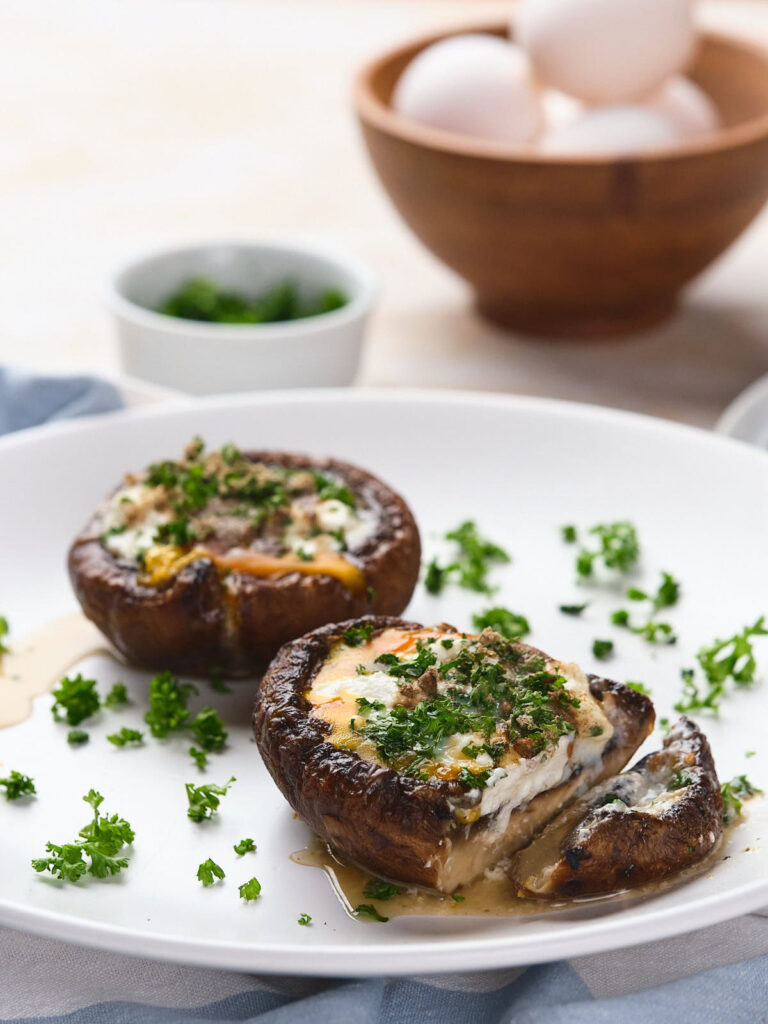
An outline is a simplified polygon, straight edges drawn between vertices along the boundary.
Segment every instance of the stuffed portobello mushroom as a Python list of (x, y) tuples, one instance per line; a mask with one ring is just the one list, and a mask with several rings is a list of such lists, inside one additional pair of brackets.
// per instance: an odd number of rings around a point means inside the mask
[(132, 663), (200, 675), (217, 669), (232, 675), (262, 669), (281, 644), (328, 622), (368, 613), (397, 614), (408, 604), (419, 573), (420, 541), (415, 520), (402, 498), (369, 472), (335, 459), (268, 451), (240, 452), (233, 444), (208, 453), (198, 438), (188, 445), (181, 459), (156, 463), (143, 472), (132, 474), (104, 501), (70, 549), (68, 564), (73, 587), (85, 613)]
[(290, 805), (322, 839), (370, 870), (393, 879), (452, 892), (527, 843), (565, 806), (622, 768), (653, 727), (654, 711), (648, 698), (622, 685), (583, 673), (576, 665), (562, 663), (523, 643), (508, 641), (488, 628), (479, 635), (461, 634), (448, 625), (426, 627), (396, 618), (367, 617), (324, 627), (285, 645), (274, 660), (257, 694), (253, 726), (263, 760)]

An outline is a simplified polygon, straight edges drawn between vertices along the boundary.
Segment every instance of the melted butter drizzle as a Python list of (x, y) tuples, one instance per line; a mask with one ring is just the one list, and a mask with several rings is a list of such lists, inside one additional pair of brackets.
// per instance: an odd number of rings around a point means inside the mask
[(11, 638), (10, 651), (0, 658), (0, 728), (6, 728), (24, 721), (32, 712), (34, 698), (51, 690), (67, 672), (70, 667), (91, 654), (106, 653), (115, 656), (104, 636), (82, 613), (77, 612), (54, 620), (19, 639)]
[(504, 869), (497, 869), (456, 890), (459, 900), (431, 889), (394, 882), (403, 892), (384, 901), (364, 894), (366, 884), (377, 877), (348, 859), (314, 835), (307, 847), (291, 854), (291, 860), (298, 865), (318, 868), (326, 874), (334, 892), (348, 915), (357, 919), (353, 909), (361, 904), (372, 903), (382, 915), (391, 918), (408, 916), (447, 917), (533, 917), (556, 913), (576, 919), (616, 911), (622, 906), (647, 900), (707, 873), (722, 859), (726, 836), (734, 825), (729, 825), (714, 848), (701, 862), (671, 876), (645, 885), (612, 893), (559, 900), (526, 896), (521, 892), (517, 883)]

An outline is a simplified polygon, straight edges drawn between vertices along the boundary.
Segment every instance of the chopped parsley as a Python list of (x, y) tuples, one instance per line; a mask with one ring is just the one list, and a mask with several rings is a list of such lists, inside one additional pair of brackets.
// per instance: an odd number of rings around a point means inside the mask
[(464, 902), (466, 898), (464, 895), (454, 893), (451, 894), (451, 898), (455, 903), (459, 903)]
[(96, 681), (92, 679), (86, 679), (79, 673), (75, 678), (65, 677), (57, 688), (52, 691), (54, 702), (51, 709), (54, 719), (58, 721), (65, 720), (70, 726), (76, 726), (97, 712), (101, 706), (101, 701), (96, 688)]
[(592, 646), (592, 652), (595, 657), (600, 660), (606, 660), (614, 653), (614, 644), (612, 640), (598, 639), (594, 639)]
[(753, 637), (768, 635), (763, 615), (755, 623), (725, 640), (715, 640), (712, 645), (700, 649), (696, 656), (705, 679), (701, 684), (697, 683), (695, 670), (691, 668), (682, 669), (683, 691), (681, 698), (674, 706), (676, 710), (684, 713), (695, 710), (710, 710), (717, 714), (729, 680), (739, 686), (749, 686), (755, 681), (757, 666), (752, 641)]
[[(416, 657), (402, 660), (390, 652), (378, 658), (390, 674), (406, 681), (419, 678), (428, 669), (438, 674), (442, 691), (421, 700), (412, 707), (400, 704), (371, 716), (358, 729), (358, 734), (374, 743), (378, 756), (390, 767), (418, 778), (429, 778), (429, 764), (437, 760), (447, 739), (458, 733), (480, 733), (480, 746), (496, 760), (514, 743), (525, 756), (533, 756), (575, 729), (565, 712), (578, 703), (566, 690), (564, 677), (547, 670), (544, 658), (524, 646), (491, 634), (459, 645), (452, 659), (439, 665), (433, 649), (439, 640), (418, 641)], [(487, 782), (487, 774), (469, 772), (459, 778), (469, 788), (477, 788)]]
[(0, 615), (0, 656), (9, 653), (9, 648), (5, 642), (5, 639), (8, 635), (10, 630), (8, 621), (6, 617)]
[(711, 646), (701, 648), (696, 656), (700, 666), (708, 682), (712, 685), (724, 684), (729, 679), (738, 685), (749, 685), (754, 682), (757, 667), (751, 638), (759, 636), (768, 636), (768, 628), (766, 628), (765, 617), (761, 616), (752, 626), (745, 626), (742, 631), (725, 640), (715, 640)]
[(375, 878), (367, 880), (363, 890), (363, 895), (370, 899), (375, 899), (384, 901), (401, 894), (403, 890), (399, 887), (391, 883)]
[(343, 636), (343, 640), (346, 645), (350, 647), (358, 647), (371, 641), (374, 628), (373, 623), (368, 622), (361, 625), (351, 627), (344, 631)]
[(254, 877), (239, 886), (239, 893), (240, 897), (247, 902), (254, 901), (258, 899), (261, 893), (261, 883)]
[(360, 904), (352, 910), (355, 917), (367, 917), (377, 922), (384, 923), (388, 922), (389, 918), (382, 915), (373, 904)]
[(104, 706), (108, 708), (112, 709), (129, 704), (127, 689), (124, 683), (120, 682), (116, 682), (104, 699)]
[(668, 735), (671, 730), (671, 724), (669, 718), (665, 717), (659, 718), (659, 728), (664, 736)]
[(671, 791), (688, 787), (694, 784), (695, 780), (688, 770), (684, 768), (675, 773), (668, 787)]
[(221, 670), (217, 668), (215, 668), (210, 671), (209, 678), (209, 685), (213, 691), (224, 694), (231, 693), (231, 689), (224, 680)]
[(492, 770), (488, 768), (477, 771), (470, 770), (466, 768), (462, 768), (459, 772), (457, 777), (459, 782), (465, 785), (470, 789), (485, 789), (488, 783), (488, 780)]
[(37, 792), (32, 778), (15, 770), (11, 770), (8, 776), (4, 778), (0, 778), (0, 787), (4, 788), (5, 792), (5, 797), (7, 801), (13, 801), (23, 797), (32, 796)]
[(723, 801), (723, 823), (728, 825), (741, 816), (743, 801), (763, 792), (749, 781), (745, 775), (740, 775), (735, 777), (728, 782), (721, 785), (721, 793)]
[(250, 852), (256, 852), (257, 846), (252, 838), (244, 838), (233, 846), (234, 851), (238, 856), (242, 856)]
[(644, 683), (637, 681), (628, 681), (624, 684), (629, 688), (645, 696), (651, 696), (651, 691)]
[(222, 786), (210, 783), (200, 786), (196, 786), (192, 783), (185, 784), (185, 788), (189, 805), (187, 811), (188, 818), (197, 823), (210, 819), (217, 814), (222, 797), (226, 795), (231, 785), (237, 780), (232, 777)]
[(465, 521), (459, 527), (445, 534), (445, 539), (456, 544), (456, 555), (453, 561), (441, 567), (434, 557), (426, 569), (424, 584), (430, 594), (440, 594), (450, 579), (454, 579), (460, 587), (489, 595), (495, 589), (490, 586), (487, 578), (492, 566), (498, 563), (507, 563), (511, 560), (507, 552), (498, 545), (482, 537), (473, 521)]
[(351, 489), (346, 485), (332, 479), (326, 475), (317, 471), (312, 471), (313, 476), (318, 497), (321, 501), (332, 500), (338, 501), (352, 508), (356, 508), (357, 501)]
[(199, 692), (195, 686), (188, 683), (182, 684), (168, 671), (163, 671), (152, 679), (150, 685), (150, 707), (144, 717), (154, 738), (167, 738), (170, 733), (183, 729), (186, 725), (189, 717), (188, 702), (189, 696)]
[(576, 558), (576, 570), (579, 577), (588, 578), (593, 577), (595, 565), (601, 562), (605, 568), (627, 574), (639, 561), (640, 547), (635, 526), (624, 520), (610, 523), (596, 525), (587, 532), (597, 538), (598, 546), (591, 549), (582, 547)]
[(70, 746), (81, 746), (88, 743), (90, 739), (89, 733), (81, 729), (71, 729), (67, 735), (67, 741)]
[(204, 276), (187, 278), (156, 310), (167, 316), (190, 320), (230, 324), (253, 324), (289, 321), (320, 315), (341, 308), (348, 300), (344, 293), (336, 288), (326, 288), (306, 297), (296, 281), (286, 280), (274, 284), (258, 296), (250, 296), (227, 288)]
[(215, 879), (225, 879), (225, 873), (223, 868), (210, 858), (199, 865), (197, 872), (197, 879), (201, 882), (204, 887), (211, 887), (214, 883)]
[(308, 926), (312, 923), (312, 918), (309, 914), (305, 913), (301, 913), (297, 919), (297, 923), (302, 926)]
[(358, 706), (358, 710), (361, 715), (367, 716), (372, 711), (381, 711), (385, 710), (385, 705), (382, 701), (374, 700), (372, 701), (365, 697), (359, 697), (355, 699)]
[(562, 541), (569, 544), (577, 542), (577, 530), (575, 526), (571, 524), (560, 526)]
[(629, 600), (635, 602), (645, 602), (649, 605), (647, 621), (639, 625), (632, 625), (630, 613), (627, 609), (618, 609), (610, 616), (613, 624), (626, 628), (645, 639), (649, 644), (674, 644), (678, 640), (673, 628), (669, 623), (657, 621), (655, 617), (660, 610), (673, 606), (679, 601), (680, 585), (668, 572), (663, 572), (661, 583), (654, 594), (650, 594), (636, 587), (628, 588), (626, 595)]
[(228, 734), (217, 712), (209, 707), (204, 707), (189, 723), (189, 727), (197, 744), (199, 744), (200, 750), (193, 746), (190, 750), (190, 754), (200, 767), (205, 767), (207, 753), (213, 751), (221, 751), (226, 745)]
[(107, 736), (107, 740), (115, 746), (120, 747), (124, 747), (130, 744), (143, 744), (143, 733), (138, 730), (126, 727), (122, 727), (118, 732)]
[(561, 613), (572, 616), (580, 616), (586, 609), (589, 605), (589, 601), (581, 604), (574, 604), (560, 605), (559, 610)]
[(59, 845), (48, 842), (45, 849), (49, 856), (32, 860), (32, 866), (37, 873), (48, 872), (57, 879), (74, 883), (87, 874), (102, 879), (116, 874), (128, 867), (128, 860), (123, 851), (126, 846), (132, 844), (135, 834), (130, 824), (116, 814), (108, 816), (99, 813), (104, 797), (92, 788), (83, 799), (93, 810), (93, 819), (81, 829), (76, 840), (71, 843)]
[(525, 616), (514, 612), (504, 607), (497, 606), (488, 609), (481, 613), (473, 615), (472, 620), (474, 628), (481, 632), (484, 628), (490, 628), (508, 640), (519, 639), (529, 634), (531, 627)]

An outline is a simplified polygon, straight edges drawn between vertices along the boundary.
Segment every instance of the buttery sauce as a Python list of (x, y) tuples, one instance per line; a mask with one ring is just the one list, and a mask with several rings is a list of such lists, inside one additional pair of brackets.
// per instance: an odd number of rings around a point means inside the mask
[(103, 635), (82, 613), (78, 612), (54, 620), (20, 639), (11, 638), (10, 651), (0, 658), (0, 729), (21, 723), (31, 714), (34, 698), (52, 689), (67, 672), (70, 667), (86, 657), (96, 653), (114, 654)]
[(373, 904), (381, 915), (390, 918), (409, 916), (447, 917), (456, 916), (530, 917), (557, 912), (573, 918), (598, 915), (616, 911), (622, 905), (651, 898), (708, 872), (721, 860), (725, 836), (732, 826), (728, 826), (718, 844), (701, 862), (667, 878), (632, 889), (608, 894), (556, 900), (528, 897), (522, 894), (517, 884), (505, 868), (500, 866), (468, 885), (459, 887), (455, 894), (459, 899), (426, 888), (396, 883), (403, 892), (386, 900), (364, 894), (365, 887), (375, 876), (349, 860), (315, 836), (306, 847), (291, 854), (291, 860), (299, 865), (317, 868), (325, 873), (335, 894), (349, 916), (357, 918), (353, 910), (361, 904)]

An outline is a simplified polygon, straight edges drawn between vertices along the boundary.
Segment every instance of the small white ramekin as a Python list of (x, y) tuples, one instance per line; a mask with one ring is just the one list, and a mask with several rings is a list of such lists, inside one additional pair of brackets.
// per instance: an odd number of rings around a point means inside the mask
[[(204, 243), (163, 251), (129, 263), (117, 272), (109, 285), (108, 303), (115, 319), (122, 364), (127, 374), (197, 395), (260, 389), (344, 385), (351, 383), (358, 367), (366, 324), (378, 290), (371, 271), (356, 261), (312, 245), (268, 241)], [(339, 288), (347, 297), (347, 303), (338, 310), (293, 321), (250, 325), (232, 325), (185, 320), (158, 313), (154, 309), (190, 277), (205, 276), (224, 288), (254, 296), (285, 280), (292, 281), (309, 296), (328, 288)]]

